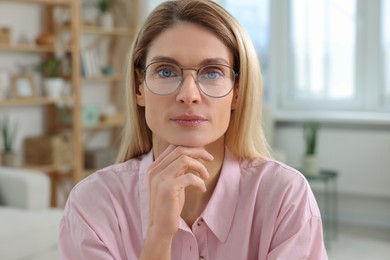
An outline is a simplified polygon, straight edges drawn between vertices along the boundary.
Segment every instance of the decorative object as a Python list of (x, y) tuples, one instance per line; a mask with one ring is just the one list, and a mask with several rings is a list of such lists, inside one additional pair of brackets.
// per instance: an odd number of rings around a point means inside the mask
[(118, 125), (125, 122), (125, 117), (124, 113), (119, 112), (114, 104), (110, 104), (103, 108), (101, 112), (100, 119), (101, 122), (111, 124), (118, 124)]
[(35, 165), (45, 165), (68, 166), (73, 163), (73, 146), (72, 135), (63, 133), (63, 134), (51, 135), (47, 136), (29, 137), (24, 140), (25, 160), (26, 164)]
[(319, 173), (318, 160), (316, 152), (317, 146), (318, 131), (319, 127), (318, 123), (314, 122), (307, 122), (309, 123), (305, 123), (303, 129), (304, 133), (305, 145), (305, 153), (302, 160), (302, 170), (305, 175), (315, 175)]
[(2, 164), (5, 166), (12, 166), (10, 167), (16, 166), (16, 154), (14, 150), (14, 143), (16, 138), (17, 128), (17, 124), (11, 125), (10, 119), (7, 116), (0, 121), (0, 125), (2, 141), (3, 146), (2, 151)]
[(110, 29), (114, 27), (114, 21), (113, 16), (111, 12), (111, 8), (114, 2), (114, 0), (99, 0), (98, 4), (98, 8), (100, 12), (99, 21), (100, 26), (104, 27), (102, 28)]
[(2, 44), (9, 45), (11, 41), (11, 32), (10, 28), (6, 27), (0, 27), (0, 44)]
[(36, 44), (41, 45), (49, 46), (53, 46), (55, 44), (56, 38), (54, 31), (53, 6), (45, 6), (44, 11), (44, 26), (43, 30), (36, 40)]
[(97, 18), (100, 12), (97, 7), (96, 2), (86, 1), (82, 1), (82, 19), (83, 25), (90, 26), (96, 26), (97, 24)]
[(88, 106), (84, 106), (82, 109), (82, 122), (83, 126), (94, 126), (98, 124), (99, 122), (99, 110), (97, 106), (90, 105)]
[(63, 74), (62, 59), (55, 56), (48, 56), (36, 67), (43, 77), (43, 81), (44, 89), (46, 96), (56, 98), (61, 97), (65, 89), (65, 81), (62, 77)]
[(13, 96), (16, 97), (30, 97), (35, 96), (35, 86), (33, 78), (31, 75), (26, 73), (27, 72), (22, 72), (21, 74), (12, 76), (12, 88)]

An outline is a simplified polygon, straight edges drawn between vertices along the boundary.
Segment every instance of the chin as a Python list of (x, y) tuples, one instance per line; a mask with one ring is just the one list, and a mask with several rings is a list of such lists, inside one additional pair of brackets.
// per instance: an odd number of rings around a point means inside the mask
[(171, 144), (173, 144), (177, 146), (194, 147), (202, 147), (208, 145), (209, 143), (204, 142), (184, 141), (177, 141), (175, 142), (171, 142)]
[(196, 147), (202, 147), (214, 142), (216, 140), (206, 140), (205, 138), (187, 137), (179, 138), (175, 137), (177, 138), (172, 138), (172, 139), (168, 142), (177, 146)]

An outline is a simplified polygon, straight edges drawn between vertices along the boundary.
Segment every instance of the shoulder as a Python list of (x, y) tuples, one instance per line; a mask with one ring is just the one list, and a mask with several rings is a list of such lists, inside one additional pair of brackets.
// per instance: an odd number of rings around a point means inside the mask
[(112, 165), (97, 171), (80, 181), (72, 190), (68, 198), (68, 207), (71, 205), (91, 205), (98, 206), (98, 205), (112, 202), (113, 198), (118, 198), (125, 195), (125, 193), (131, 192), (136, 193), (139, 180), (139, 171), (141, 159), (135, 158), (122, 163)]
[(306, 185), (307, 183), (306, 178), (297, 170), (281, 162), (275, 160), (262, 158), (258, 158), (250, 160), (242, 160), (240, 163), (241, 174), (246, 177), (253, 179), (261, 179), (261, 181), (268, 182), (278, 183), (278, 185)]
[[(277, 205), (281, 208), (288, 209), (292, 207), (309, 210), (309, 214), (312, 216), (320, 216), (317, 204), (308, 182), (301, 172), (281, 162), (274, 160), (261, 158), (257, 158), (253, 160), (242, 160), (240, 164), (242, 185), (248, 186), (252, 185), (252, 189), (256, 190), (258, 203), (266, 201), (275, 206)], [(245, 187), (240, 188), (245, 189)]]

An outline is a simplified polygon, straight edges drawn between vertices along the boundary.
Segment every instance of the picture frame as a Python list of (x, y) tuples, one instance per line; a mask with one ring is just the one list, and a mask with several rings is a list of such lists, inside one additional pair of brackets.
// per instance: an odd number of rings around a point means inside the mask
[(18, 98), (30, 97), (34, 97), (35, 95), (35, 86), (33, 78), (31, 75), (14, 75), (12, 78), (12, 89), (13, 97)]

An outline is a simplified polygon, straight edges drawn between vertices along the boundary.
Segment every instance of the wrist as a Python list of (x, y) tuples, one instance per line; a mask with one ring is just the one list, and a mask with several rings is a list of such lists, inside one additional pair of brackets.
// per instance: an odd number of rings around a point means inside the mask
[(169, 260), (171, 259), (171, 246), (172, 248), (173, 235), (167, 235), (157, 231), (150, 227), (145, 240), (143, 249), (141, 255), (141, 260)]

